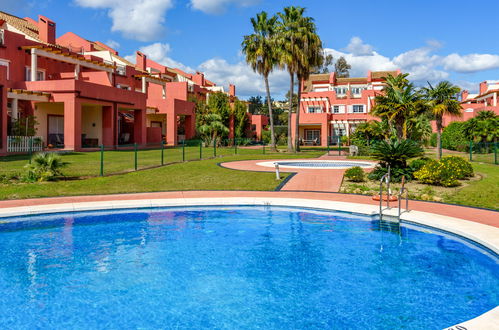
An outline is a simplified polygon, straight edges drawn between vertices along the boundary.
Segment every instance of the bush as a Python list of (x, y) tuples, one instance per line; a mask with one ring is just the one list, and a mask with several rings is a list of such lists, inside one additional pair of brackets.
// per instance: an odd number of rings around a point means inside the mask
[(409, 166), (410, 166), (413, 172), (420, 170), (420, 169), (431, 159), (426, 157), (422, 157), (412, 161)]
[(346, 170), (345, 175), (345, 177), (349, 179), (349, 181), (356, 182), (364, 182), (365, 180), (365, 174), (362, 168), (358, 166), (354, 166), (356, 167), (352, 167)]
[[(401, 182), (403, 176), (407, 180), (405, 181), (409, 181), (413, 179), (413, 170), (409, 166), (404, 168), (390, 168), (390, 178), (391, 182), (395, 182), (396, 183)], [(379, 165), (378, 164), (368, 176), (369, 180), (380, 180), (387, 172), (389, 168)]]
[(437, 143), (437, 135), (436, 133), (432, 133), (430, 137), (430, 144), (432, 147), (436, 147)]
[(440, 161), (430, 160), (419, 170), (414, 173), (414, 177), (423, 183), (448, 187), (457, 186), (460, 184), (458, 180), (473, 176), (473, 170), (471, 164), (463, 158), (455, 156), (448, 156), (442, 158)]
[(379, 160), (382, 167), (386, 167), (390, 166), (392, 169), (399, 168), (406, 168), (408, 159), (423, 155), (424, 151), (422, 147), (417, 142), (410, 140), (393, 140), (389, 142), (385, 141), (380, 141), (373, 145), (371, 155), (373, 158)]
[(58, 177), (63, 175), (61, 171), (62, 168), (68, 165), (68, 162), (63, 162), (61, 158), (58, 154), (52, 153), (36, 153), (32, 159), (32, 163), (25, 166), (27, 171), (23, 177), (23, 181), (27, 182), (46, 181), (50, 181), (55, 179)]
[(441, 137), (442, 141), (442, 148), (452, 150), (463, 151), (467, 151), (469, 143), (467, 140), (464, 129), (466, 124), (462, 122), (452, 122), (444, 129)]

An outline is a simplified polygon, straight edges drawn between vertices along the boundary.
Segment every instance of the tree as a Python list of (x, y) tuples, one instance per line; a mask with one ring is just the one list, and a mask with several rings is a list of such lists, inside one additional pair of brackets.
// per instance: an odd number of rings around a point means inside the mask
[(375, 104), (372, 110), (372, 114), (388, 121), (389, 124), (395, 128), (398, 139), (406, 139), (408, 136), (408, 121), (412, 118), (417, 116), (425, 112), (427, 108), (427, 104), (419, 92), (415, 89), (414, 85), (407, 80), (408, 74), (402, 74), (395, 76), (389, 75), (386, 79), (386, 85), (383, 89), (383, 92), (375, 97)]
[(336, 62), (335, 65), (335, 72), (337, 77), (340, 78), (347, 78), (350, 76), (349, 71), (351, 69), (351, 65), (348, 64), (346, 60), (342, 55)]
[(252, 114), (261, 114), (263, 111), (264, 103), (261, 96), (253, 96), (248, 99), (249, 107), (249, 112)]
[(468, 140), (473, 140), (477, 142), (488, 141), (486, 142), (497, 141), (499, 138), (499, 116), (491, 111), (480, 111), (477, 116), (464, 122), (463, 129), (465, 135)]
[(423, 88), (424, 97), (425, 97), (428, 103), (430, 115), (436, 120), (437, 146), (437, 156), (440, 160), (442, 156), (441, 143), (441, 137), (443, 126), (443, 115), (451, 115), (458, 116), (462, 115), (460, 102), (457, 99), (457, 95), (460, 91), (459, 87), (454, 85), (448, 81), (439, 82), (434, 88), (428, 81), (428, 87)]
[(246, 110), (247, 110), (245, 103), (239, 100), (236, 100), (234, 104), (233, 112), (234, 118), (234, 129), (235, 137), (240, 138), (244, 136), (246, 127), (248, 122), (248, 118)]
[(223, 124), (221, 114), (213, 113), (206, 113), (201, 116), (199, 121), (198, 132), (200, 133), (201, 137), (207, 146), (219, 143), (221, 138), (225, 135), (229, 133), (229, 129)]
[(231, 111), (229, 102), (229, 98), (227, 94), (220, 92), (216, 92), (209, 95), (207, 106), (207, 112), (217, 114), (220, 116), (220, 120), (225, 126), (229, 126), (230, 118)]
[(276, 142), (274, 136), (274, 122), (273, 117), (269, 83), (268, 78), (271, 73), (278, 63), (278, 59), (276, 51), (276, 44), (277, 16), (269, 18), (266, 12), (262, 11), (261, 13), (257, 14), (256, 18), (251, 18), (251, 22), (255, 33), (245, 36), (242, 44), (243, 52), (246, 57), (246, 61), (252, 68), (256, 72), (263, 76), (267, 95), (267, 103), (270, 121), (271, 139), (271, 150), (276, 151)]
[[(279, 23), (279, 35), (277, 47), (279, 51), (279, 65), (286, 68), (290, 76), (290, 99), (293, 100), (294, 88), (294, 79), (298, 69), (298, 59), (301, 55), (302, 51), (299, 41), (303, 33), (303, 27), (305, 18), (303, 16), (305, 9), (301, 7), (291, 6), (284, 8), (283, 12), (277, 13), (281, 20)], [(288, 116), (288, 137), (287, 146), (288, 152), (293, 152), (292, 129), (292, 120), (293, 106), (290, 101)]]
[(314, 68), (313, 74), (326, 74), (330, 72), (330, 68), (334, 61), (334, 59), (332, 55), (330, 54), (326, 54), (324, 51), (322, 65), (316, 68)]
[(301, 46), (301, 50), (297, 59), (297, 79), (299, 83), (297, 97), (298, 103), (296, 107), (295, 126), (295, 138), (294, 142), (295, 152), (300, 151), (299, 134), (300, 103), (302, 88), (302, 84), (305, 80), (309, 79), (312, 69), (323, 65), (324, 59), (322, 42), (316, 31), (316, 26), (311, 17), (304, 17), (302, 21), (302, 34), (298, 41)]

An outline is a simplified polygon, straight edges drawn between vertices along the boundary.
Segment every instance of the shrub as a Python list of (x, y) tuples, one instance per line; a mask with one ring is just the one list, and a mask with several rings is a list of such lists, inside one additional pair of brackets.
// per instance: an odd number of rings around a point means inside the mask
[(458, 180), (473, 176), (473, 170), (470, 163), (461, 157), (452, 156), (442, 157), (441, 161), (430, 160), (419, 170), (414, 173), (414, 177), (423, 183), (435, 185), (441, 185), (447, 187), (457, 186), (460, 184)]
[(422, 157), (411, 161), (410, 165), (409, 165), (413, 172), (420, 170), (430, 159), (426, 157)]
[(364, 182), (365, 180), (365, 174), (362, 168), (358, 166), (354, 166), (356, 167), (352, 167), (346, 170), (345, 175), (345, 177), (349, 179), (349, 181), (356, 182)]
[[(409, 166), (404, 168), (390, 168), (390, 178), (391, 182), (401, 182), (403, 176), (407, 180), (405, 181), (409, 181), (413, 179), (413, 171)], [(368, 176), (369, 180), (380, 180), (387, 172), (389, 168), (379, 165), (378, 164)]]
[(392, 169), (399, 168), (406, 168), (408, 159), (420, 156), (424, 153), (423, 149), (417, 142), (410, 140), (393, 140), (389, 142), (385, 141), (380, 141), (373, 145), (371, 155), (375, 159), (379, 160), (382, 167), (386, 167), (390, 166)]
[(452, 150), (462, 151), (466, 151), (468, 148), (469, 141), (468, 143), (464, 130), (466, 124), (462, 122), (452, 122), (444, 129), (441, 137), (442, 141), (442, 148)]
[(27, 170), (23, 178), (23, 180), (27, 182), (44, 181), (48, 181), (56, 179), (59, 176), (63, 175), (61, 171), (62, 168), (68, 165), (68, 162), (63, 162), (61, 158), (58, 154), (52, 153), (36, 153), (32, 159), (32, 163), (25, 166), (26, 170)]
[(432, 135), (430, 137), (430, 144), (432, 147), (436, 147), (437, 143), (437, 135), (436, 133), (432, 133)]

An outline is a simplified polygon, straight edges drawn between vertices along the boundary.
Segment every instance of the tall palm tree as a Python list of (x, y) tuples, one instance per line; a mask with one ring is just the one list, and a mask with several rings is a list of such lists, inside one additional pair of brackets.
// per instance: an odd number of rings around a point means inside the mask
[(316, 32), (316, 26), (311, 17), (305, 17), (302, 22), (303, 26), (303, 32), (299, 41), (301, 45), (301, 51), (297, 60), (297, 70), (298, 90), (297, 94), (298, 98), (298, 102), (296, 110), (295, 123), (295, 138), (294, 143), (296, 152), (300, 150), (299, 139), (300, 102), (302, 89), (302, 83), (309, 78), (310, 74), (317, 68), (321, 66), (324, 60), (322, 41)]
[(269, 83), (269, 75), (277, 65), (277, 57), (275, 43), (277, 24), (277, 16), (269, 17), (265, 11), (260, 12), (255, 18), (251, 18), (251, 22), (253, 27), (254, 33), (243, 37), (242, 48), (244, 54), (245, 54), (247, 63), (251, 66), (253, 70), (264, 77), (267, 99), (267, 103), (269, 114), (271, 137), (271, 150), (276, 151), (276, 145), (274, 129), (274, 122)]
[(423, 88), (423, 92), (428, 104), (430, 113), (436, 122), (437, 136), (437, 155), (439, 160), (442, 156), (441, 143), (441, 137), (443, 126), (443, 115), (453, 115), (458, 116), (462, 115), (462, 109), (456, 95), (461, 91), (459, 87), (454, 85), (448, 81), (439, 82), (434, 88), (428, 81), (428, 87)]
[[(298, 69), (298, 59), (301, 55), (302, 51), (301, 46), (299, 41), (304, 33), (303, 21), (304, 19), (303, 14), (306, 8), (291, 6), (288, 7), (284, 8), (283, 12), (277, 13), (281, 20), (279, 23), (279, 36), (278, 40), (279, 60), (280, 67), (286, 67), (287, 70), (290, 76), (290, 95), (289, 99), (292, 100), (294, 91), (294, 79)], [(288, 122), (288, 153), (293, 151), (292, 131), (292, 118), (293, 106), (291, 101), (289, 105)], [(297, 131), (295, 135), (299, 135)]]
[(389, 75), (386, 79), (386, 85), (383, 90), (383, 93), (375, 97), (375, 105), (372, 110), (373, 114), (383, 119), (387, 119), (390, 125), (395, 127), (398, 139), (406, 139), (408, 135), (408, 123), (410, 119), (426, 111), (427, 106), (420, 93), (415, 89), (414, 85), (407, 80), (408, 74), (401, 74), (396, 76)]

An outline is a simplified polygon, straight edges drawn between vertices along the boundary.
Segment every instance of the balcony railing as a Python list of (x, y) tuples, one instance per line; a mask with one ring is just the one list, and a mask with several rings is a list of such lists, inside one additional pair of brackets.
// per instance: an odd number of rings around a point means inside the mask
[(42, 137), (36, 136), (30, 137), (32, 136), (7, 136), (7, 152), (28, 152), (43, 151), (43, 141)]

